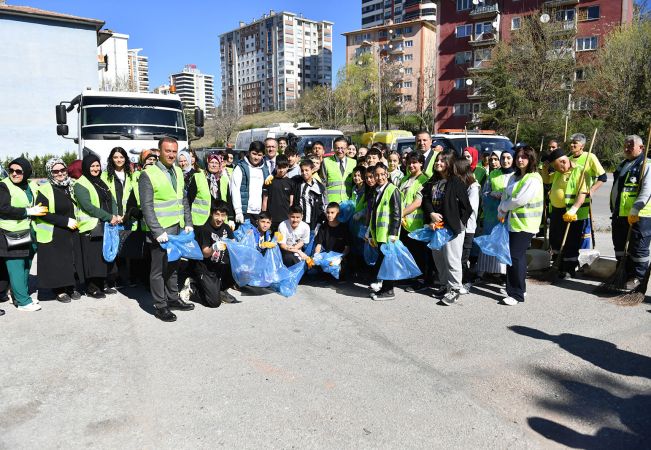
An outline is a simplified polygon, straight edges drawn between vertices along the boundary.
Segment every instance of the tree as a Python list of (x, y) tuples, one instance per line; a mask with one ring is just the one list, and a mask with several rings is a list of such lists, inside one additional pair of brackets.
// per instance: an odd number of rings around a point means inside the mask
[(221, 141), (225, 145), (231, 143), (231, 139), (236, 131), (238, 130), (238, 125), (241, 115), (236, 105), (232, 102), (225, 99), (215, 112), (215, 119), (211, 120), (209, 126), (215, 136), (217, 141)]
[(135, 92), (138, 90), (136, 88), (130, 80), (128, 76), (121, 76), (114, 79), (102, 79), (99, 88), (100, 91), (115, 92)]

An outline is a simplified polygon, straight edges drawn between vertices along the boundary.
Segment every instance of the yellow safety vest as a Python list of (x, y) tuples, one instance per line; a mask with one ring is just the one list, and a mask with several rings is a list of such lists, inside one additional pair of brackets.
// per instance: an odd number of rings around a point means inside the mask
[(378, 243), (386, 243), (388, 240), (390, 213), (390, 201), (393, 194), (397, 188), (394, 184), (389, 183), (384, 190), (377, 207), (376, 214), (376, 219), (375, 223), (371, 222), (370, 227), (371, 236)]
[(544, 193), (542, 179), (539, 173), (528, 173), (518, 181), (511, 195), (515, 197), (520, 191), (526, 182), (531, 179), (536, 179), (538, 184), (536, 194), (532, 200), (527, 204), (512, 210), (509, 215), (509, 223), (512, 230), (516, 232), (538, 233), (542, 219), (544, 207)]
[[(125, 183), (123, 189), (122, 204), (122, 208), (123, 214), (126, 213), (127, 204), (130, 194), (134, 190), (132, 176), (127, 174), (125, 177)], [(106, 184), (108, 186), (113, 198), (117, 202), (117, 195), (115, 185), (116, 181), (119, 182), (115, 176), (112, 181), (108, 181), (108, 172), (102, 172), (101, 178)]]
[[(406, 192), (403, 193), (402, 200), (403, 209), (405, 208), (415, 201), (417, 195), (429, 178), (424, 174), (420, 174)], [(408, 231), (411, 232), (415, 231), (423, 227), (424, 223), (424, 219), (422, 207), (419, 207), (404, 217), (403, 227)], [(411, 178), (406, 176), (402, 180), (400, 184), (401, 187)]]
[(345, 169), (342, 175), (340, 166), (335, 156), (331, 156), (323, 161), (327, 176), (326, 185), (327, 201), (340, 203), (350, 198), (350, 194), (352, 190), (352, 174), (356, 165), (356, 160), (346, 157)]
[[(1, 181), (1, 182), (5, 184), (8, 188), (11, 199), (10, 206), (17, 208), (28, 208), (32, 206), (34, 201), (30, 202), (26, 192), (17, 186), (8, 177)], [(27, 217), (20, 220), (4, 219), (0, 219), (0, 228), (7, 231), (12, 232), (24, 231), (30, 229), (31, 218)], [(30, 188), (32, 188), (32, 193), (35, 199), (36, 192), (34, 184), (30, 183)]]
[(161, 227), (168, 228), (178, 224), (182, 227), (185, 227), (184, 218), (183, 200), (184, 194), (184, 181), (183, 174), (180, 168), (174, 166), (176, 181), (176, 188), (172, 185), (167, 174), (156, 165), (152, 165), (145, 169), (152, 185), (154, 197), (154, 212)]
[[(81, 208), (81, 206), (78, 206), (77, 211), (77, 215), (78, 229), (80, 233), (91, 231), (98, 225), (99, 219), (90, 215)], [(91, 204), (97, 208), (101, 207), (98, 193), (92, 183), (83, 175), (75, 182), (84, 188), (89, 192), (90, 196)]]

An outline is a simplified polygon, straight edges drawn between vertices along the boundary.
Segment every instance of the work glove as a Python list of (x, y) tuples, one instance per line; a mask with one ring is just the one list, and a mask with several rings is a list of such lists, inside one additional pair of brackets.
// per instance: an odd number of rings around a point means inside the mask
[(274, 234), (274, 238), (275, 238), (277, 242), (282, 242), (284, 239), (284, 237), (282, 233), (278, 231), (277, 230)]
[(233, 232), (235, 229), (235, 222), (231, 221), (228, 221), (228, 225), (231, 229)]
[(184, 229), (185, 233), (189, 234), (189, 233), (193, 232), (193, 227), (191, 226), (188, 226), (184, 227)]
[(504, 219), (507, 213), (506, 212), (501, 210), (502, 209), (498, 209), (497, 219), (501, 221), (499, 222), (504, 222)]
[(266, 186), (268, 186), (272, 184), (274, 177), (273, 175), (270, 175), (265, 179), (264, 184)]
[(45, 207), (40, 204), (37, 205), (32, 207), (26, 208), (26, 210), (27, 216), (42, 216), (48, 213), (48, 207)]
[(331, 260), (329, 264), (329, 266), (337, 266), (341, 265), (342, 259), (340, 258), (336, 258), (332, 260)]
[(240, 224), (244, 223), (244, 217), (242, 213), (237, 213), (235, 219), (236, 223)]
[(78, 222), (74, 219), (69, 217), (67, 227), (72, 230), (74, 230), (78, 228)]
[(308, 257), (304, 259), (307, 265), (308, 269), (312, 269), (314, 267), (315, 263), (313, 259), (314, 258)]
[(401, 221), (402, 226), (406, 228), (407, 226), (407, 221), (405, 217), (403, 217)]
[(563, 220), (566, 222), (573, 222), (577, 220), (577, 209), (573, 207), (572, 206), (563, 216)]
[(628, 222), (631, 226), (640, 221), (640, 219), (639, 215), (628, 214)]
[(396, 242), (398, 240), (398, 236), (392, 235), (390, 236), (389, 237), (389, 241), (392, 242)]
[(378, 244), (377, 243), (374, 239), (371, 238), (369, 241), (369, 245), (374, 248), (377, 248)]
[(164, 231), (161, 235), (156, 238), (156, 241), (159, 243), (163, 243), (168, 242), (169, 239), (167, 233), (165, 232)]
[(274, 242), (266, 241), (260, 244), (260, 247), (264, 249), (268, 249), (276, 247), (278, 245)]

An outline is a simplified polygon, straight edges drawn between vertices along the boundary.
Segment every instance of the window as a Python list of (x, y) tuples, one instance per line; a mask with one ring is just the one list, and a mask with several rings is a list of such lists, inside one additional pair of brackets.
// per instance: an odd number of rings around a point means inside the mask
[(467, 24), (465, 25), (461, 25), (456, 27), (456, 37), (459, 38), (467, 37), (471, 35), (472, 33), (472, 28), (473, 30), (472, 24)]
[(600, 8), (597, 4), (596, 6), (591, 6), (587, 7), (579, 8), (578, 16), (578, 20), (581, 21), (598, 20), (600, 17)]
[(412, 32), (412, 27), (410, 26), (406, 27), (404, 27), (403, 30), (403, 34), (413, 33)]
[(454, 104), (453, 109), (453, 114), (456, 116), (466, 116), (469, 114), (470, 110), (470, 104), (466, 103), (457, 103), (459, 104)]
[(564, 10), (560, 10), (556, 11), (556, 20), (558, 21), (562, 21), (566, 22), (570, 21), (574, 21), (575, 13), (575, 9), (566, 9)]
[(471, 8), (472, 2), (471, 0), (457, 0), (456, 4), (457, 8), (457, 11), (469, 10)]
[(404, 45), (406, 46), (404, 47), (413, 47), (413, 40), (407, 40), (409, 41), (405, 41)]
[(472, 59), (472, 52), (470, 51), (465, 51), (461, 52), (457, 52), (455, 56), (455, 63), (460, 65), (463, 64), (469, 64)]
[(413, 68), (406, 68), (405, 67), (404, 72), (406, 75), (410, 75), (413, 74)]
[(412, 61), (413, 59), (413, 55), (411, 54), (405, 54), (404, 57), (404, 61)]
[(586, 111), (591, 109), (591, 107), (590, 100), (584, 98), (581, 98), (574, 100), (572, 104), (572, 109), (578, 111)]
[(522, 21), (521, 17), (513, 17), (511, 20), (511, 28), (512, 30), (516, 30), (521, 28), (521, 21)]
[(575, 80), (578, 81), (585, 81), (588, 77), (588, 70), (585, 68), (579, 68), (575, 70)]
[(476, 23), (475, 26), (475, 35), (476, 37), (481, 35), (484, 33), (491, 33), (495, 30), (494, 29), (491, 22), (486, 22), (482, 23)]
[(455, 89), (458, 90), (463, 90), (467, 89), (467, 87), (466, 82), (467, 78), (458, 78), (456, 79), (455, 80)]
[(577, 38), (576, 43), (576, 51), (583, 51), (596, 50), (598, 46), (598, 38), (595, 36), (591, 36), (593, 37)]
[(475, 51), (474, 59), (476, 63), (477, 62), (483, 61), (490, 60), (491, 56), (491, 51), (490, 47), (485, 49), (479, 49)]
[(404, 95), (403, 98), (404, 101), (407, 102), (411, 102), (412, 100), (412, 95)]
[(402, 83), (402, 87), (405, 88), (411, 88), (412, 86), (412, 82), (410, 81), (406, 81)]

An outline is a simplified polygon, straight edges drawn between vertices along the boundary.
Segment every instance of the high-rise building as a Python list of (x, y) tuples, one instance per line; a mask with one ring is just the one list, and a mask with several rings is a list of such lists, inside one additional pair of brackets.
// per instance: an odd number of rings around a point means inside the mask
[(241, 22), (239, 28), (220, 35), (220, 46), (222, 102), (236, 106), (242, 114), (250, 114), (263, 111), (284, 110), (299, 98), (303, 90), (316, 86), (332, 84), (332, 38), (333, 22), (311, 20), (289, 12), (271, 12), (248, 24)]
[(148, 57), (138, 53), (143, 49), (128, 49), (128, 65), (130, 89), (132, 91), (145, 93), (149, 92), (149, 78)]
[[(576, 59), (579, 67), (575, 77), (578, 82), (585, 74), (595, 50), (602, 46), (606, 36), (614, 27), (631, 22), (633, 11), (633, 0), (446, 0), (440, 2), (439, 19), (438, 92), (435, 128), (474, 128), (478, 124), (481, 112), (485, 105), (485, 96), (467, 81), (473, 74), (489, 66), (492, 49), (499, 41), (508, 41), (513, 33), (520, 29), (524, 17), (535, 14), (544, 22), (554, 21), (560, 23), (560, 29), (570, 31), (571, 38), (559, 36), (559, 50), (564, 50), (563, 54)], [(586, 103), (577, 98), (570, 106), (575, 109), (584, 109)]]
[(204, 111), (208, 118), (215, 106), (214, 89), (214, 76), (202, 73), (193, 63), (185, 66), (181, 72), (170, 75), (170, 85), (174, 86), (178, 95), (180, 96), (184, 109), (193, 109), (197, 106)]
[(369, 28), (384, 25), (390, 20), (394, 23), (398, 23), (415, 20), (426, 20), (435, 23), (437, 19), (437, 4), (432, 0), (362, 0), (362, 28)]
[(436, 27), (431, 21), (419, 19), (396, 24), (390, 23), (369, 28), (343, 33), (346, 38), (346, 64), (355, 64), (359, 56), (365, 53), (371, 52), (376, 60), (381, 57), (380, 68), (384, 62), (397, 65), (400, 81), (395, 85), (402, 111), (407, 112), (421, 111), (433, 102), (436, 79)]

